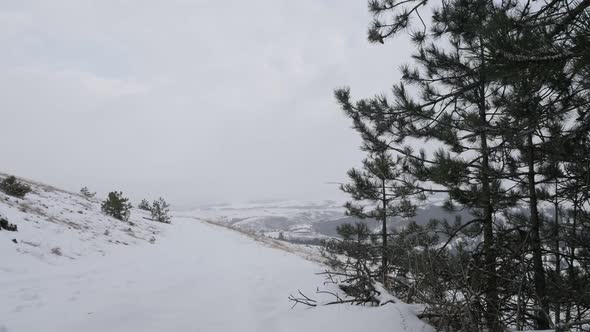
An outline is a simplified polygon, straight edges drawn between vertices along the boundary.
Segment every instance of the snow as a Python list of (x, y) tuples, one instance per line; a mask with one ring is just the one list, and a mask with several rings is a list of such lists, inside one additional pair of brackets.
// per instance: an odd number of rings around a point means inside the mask
[[(134, 226), (100, 215), (97, 204), (71, 193), (52, 190), (32, 194), (24, 200), (33, 208), (50, 204), (54, 206), (41, 214), (17, 210), (23, 202), (0, 200), (0, 212), (19, 225), (19, 232), (0, 232), (0, 332), (23, 331), (252, 331), (271, 332), (280, 331), (434, 331), (415, 317), (415, 306), (397, 302), (378, 307), (335, 305), (310, 308), (299, 305), (292, 309), (287, 297), (299, 290), (319, 300), (314, 291), (323, 285), (323, 277), (315, 274), (324, 270), (320, 264), (288, 252), (271, 240), (260, 242), (242, 233), (186, 217), (174, 217), (170, 226), (143, 219), (139, 211), (133, 210)], [(77, 212), (81, 204), (89, 206), (83, 216)], [(60, 247), (63, 255), (51, 254), (51, 248)], [(154, 244), (149, 241), (154, 231), (157, 238)], [(103, 235), (106, 228), (111, 230), (110, 235)], [(12, 238), (19, 239), (19, 244), (12, 243)], [(65, 207), (75, 212), (62, 212)], [(136, 236), (126, 231), (130, 227)]]
[[(18, 232), (0, 231), (0, 250), (3, 254), (0, 264), (0, 271), (27, 270), (36, 264), (63, 264), (65, 260), (76, 260), (82, 257), (106, 255), (109, 251), (115, 251), (124, 246), (140, 244), (148, 244), (151, 239), (156, 237), (169, 226), (160, 223), (148, 222), (144, 218), (149, 216), (145, 211), (134, 209), (129, 224), (106, 216), (101, 211), (98, 200), (90, 200), (79, 195), (34, 182), (27, 182), (33, 190), (23, 200), (0, 193), (0, 214), (4, 215), (10, 222), (18, 226)], [(15, 245), (11, 239), (15, 239), (19, 242)], [(6, 257), (7, 252), (14, 254)]]
[(292, 201), (284, 201), (244, 203), (239, 203), (220, 205), (214, 205), (177, 212), (181, 216), (194, 217), (227, 225), (231, 225), (235, 228), (263, 233), (281, 231), (293, 238), (305, 239), (310, 238), (320, 239), (328, 237), (313, 230), (313, 224), (342, 218), (346, 215), (341, 203), (333, 201), (322, 201), (318, 202)]

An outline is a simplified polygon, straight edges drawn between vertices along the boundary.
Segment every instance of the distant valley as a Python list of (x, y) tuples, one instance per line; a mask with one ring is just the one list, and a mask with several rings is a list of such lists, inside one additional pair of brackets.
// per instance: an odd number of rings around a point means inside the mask
[[(181, 211), (177, 211), (178, 216), (191, 217), (221, 224), (234, 228), (275, 238), (281, 238), (294, 242), (304, 242), (315, 243), (323, 239), (338, 237), (336, 227), (346, 223), (365, 222), (368, 227), (377, 231), (381, 226), (380, 222), (374, 219), (360, 219), (355, 217), (347, 216), (342, 202), (327, 200), (315, 202), (285, 201), (267, 202), (256, 202), (237, 204), (214, 205)], [(410, 221), (415, 221), (421, 225), (427, 224), (431, 219), (447, 220), (452, 223), (458, 215), (463, 221), (469, 220), (470, 214), (465, 211), (450, 213), (436, 203), (429, 203), (419, 207), (414, 218), (395, 218), (389, 222), (389, 227), (394, 228), (406, 226)]]

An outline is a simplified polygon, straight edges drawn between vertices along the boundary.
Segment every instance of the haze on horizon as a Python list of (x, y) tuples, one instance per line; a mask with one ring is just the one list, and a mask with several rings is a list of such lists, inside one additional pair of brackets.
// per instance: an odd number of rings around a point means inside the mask
[(398, 68), (411, 53), (406, 40), (396, 39), (385, 45), (370, 45), (365, 38), (370, 19), (365, 1), (262, 0), (247, 2), (238, 1), (182, 0), (160, 1), (23, 0), (0, 2), (0, 41), (4, 49), (0, 56), (0, 171), (76, 191), (84, 185), (103, 195), (112, 190), (121, 190), (135, 199), (163, 196), (174, 203), (191, 204), (269, 199), (337, 199), (343, 197), (337, 186), (329, 183), (345, 181), (347, 169), (359, 164), (363, 157), (359, 149), (360, 139), (334, 100), (333, 89), (350, 85), (355, 98), (387, 92), (399, 77)]

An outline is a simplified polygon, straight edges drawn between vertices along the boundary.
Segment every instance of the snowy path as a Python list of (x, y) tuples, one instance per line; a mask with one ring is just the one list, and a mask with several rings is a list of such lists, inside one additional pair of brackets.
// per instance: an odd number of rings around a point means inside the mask
[(312, 293), (322, 282), (322, 278), (313, 274), (322, 267), (292, 254), (265, 246), (241, 234), (211, 225), (177, 218), (167, 232), (155, 245), (142, 245), (125, 247), (104, 257), (82, 259), (58, 266), (49, 266), (42, 262), (26, 271), (2, 271), (0, 262), (0, 332), (37, 331), (85, 331), (89, 332), (142, 331), (332, 331), (431, 331), (412, 315), (407, 307), (390, 305), (379, 308), (364, 308), (342, 305), (310, 309), (299, 307), (291, 309), (287, 296), (298, 289)]

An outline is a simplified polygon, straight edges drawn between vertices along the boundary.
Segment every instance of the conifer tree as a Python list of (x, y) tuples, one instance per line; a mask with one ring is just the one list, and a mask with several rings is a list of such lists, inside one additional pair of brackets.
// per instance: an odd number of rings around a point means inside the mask
[(96, 192), (91, 192), (86, 186), (82, 188), (81, 188), (80, 192), (84, 197), (89, 198), (94, 198), (96, 194)]
[[(387, 286), (388, 266), (388, 239), (390, 235), (388, 229), (388, 220), (395, 216), (413, 217), (415, 213), (415, 207), (411, 202), (408, 196), (411, 192), (405, 184), (410, 181), (402, 175), (399, 166), (385, 150), (384, 145), (378, 144), (381, 148), (371, 146), (370, 142), (365, 142), (365, 149), (373, 150), (368, 159), (364, 160), (362, 170), (352, 169), (348, 172), (351, 183), (342, 186), (342, 190), (351, 195), (354, 201), (346, 203), (347, 214), (358, 217), (362, 219), (371, 218), (381, 221), (381, 282)], [(349, 233), (346, 228), (339, 228), (338, 232), (346, 238)], [(356, 234), (361, 237), (357, 227)]]
[[(455, 204), (470, 209), (476, 218), (466, 223), (480, 225), (483, 235), (482, 253), (484, 260), (480, 267), (486, 271), (484, 284), (486, 321), (489, 328), (495, 331), (500, 329), (498, 322), (499, 311), (498, 285), (496, 267), (497, 262), (494, 229), (494, 213), (513, 204), (513, 198), (506, 194), (501, 185), (499, 171), (496, 166), (500, 158), (501, 138), (498, 134), (499, 115), (490, 103), (492, 96), (501, 90), (489, 66), (486, 55), (489, 51), (486, 34), (496, 25), (491, 9), (491, 1), (469, 1), (451, 1), (434, 11), (432, 29), (416, 32), (412, 36), (416, 42), (417, 52), (413, 57), (417, 67), (405, 66), (402, 71), (404, 82), (394, 87), (394, 99), (393, 104), (383, 97), (358, 102), (354, 106), (348, 98), (348, 91), (341, 90), (339, 100), (345, 110), (357, 110), (353, 121), (376, 122), (375, 128), (387, 128), (393, 142), (403, 143), (409, 138), (439, 142), (444, 146), (433, 153), (415, 152), (411, 146), (403, 148), (389, 145), (391, 149), (402, 155), (411, 166), (408, 170), (420, 181), (414, 190), (427, 192), (440, 191), (447, 192), (449, 199), (447, 206), (451, 207)], [(369, 35), (370, 40), (380, 42), (405, 28), (411, 12), (417, 11), (422, 2), (417, 2), (415, 7), (398, 15), (393, 15), (392, 21), (387, 23), (376, 21)], [(386, 1), (372, 1), (370, 7), (377, 16), (392, 10), (393, 3)], [(407, 84), (418, 89), (418, 99), (408, 92)], [(450, 42), (450, 47), (442, 47), (445, 42)], [(354, 125), (358, 128), (367, 127)]]
[[(564, 178), (564, 162), (567, 158), (562, 152), (565, 137), (580, 132), (581, 127), (589, 128), (582, 121), (572, 126), (572, 114), (576, 114), (577, 120), (582, 120), (586, 113), (588, 85), (583, 83), (588, 66), (584, 64), (584, 51), (574, 44), (585, 43), (584, 38), (579, 38), (582, 31), (590, 32), (587, 26), (577, 26), (580, 20), (590, 22), (579, 12), (571, 17), (572, 28), (564, 26), (565, 19), (573, 13), (566, 1), (554, 1), (536, 11), (526, 7), (507, 7), (504, 13), (506, 21), (500, 33), (490, 39), (496, 48), (489, 59), (502, 72), (504, 92), (496, 96), (495, 102), (503, 111), (503, 135), (505, 139), (505, 160), (510, 169), (507, 179), (514, 184), (514, 191), (524, 204), (528, 204), (528, 243), (532, 256), (534, 291), (531, 298), (538, 303), (539, 312), (535, 314), (535, 328), (546, 329), (551, 326), (550, 316), (554, 316), (555, 324), (559, 324), (561, 317), (560, 297), (556, 291), (550, 300), (549, 288), (554, 288), (560, 277), (561, 255), (559, 245), (560, 232), (559, 217), (560, 198), (564, 194), (559, 188)], [(551, 232), (544, 231), (544, 221), (552, 218), (540, 211), (539, 205), (543, 199), (554, 205), (553, 226)], [(551, 271), (545, 269), (543, 261), (547, 247), (551, 247), (555, 260), (554, 272), (551, 276), (554, 285), (547, 285), (547, 276)], [(554, 313), (550, 314), (550, 307), (554, 307)], [(564, 36), (562, 31), (570, 31)]]
[[(536, 3), (530, 1), (448, 0), (439, 5), (425, 0), (370, 0), (369, 7), (375, 18), (369, 30), (369, 41), (383, 43), (389, 38), (407, 32), (415, 44), (414, 65), (402, 67), (402, 82), (393, 87), (393, 100), (383, 95), (352, 102), (348, 87), (335, 91), (338, 102), (362, 137), (368, 156), (362, 171), (352, 170), (349, 191), (355, 202), (347, 205), (350, 215), (381, 217), (377, 203), (379, 177), (365, 167), (385, 154), (400, 164), (403, 175), (411, 180), (392, 182), (402, 186), (406, 197), (442, 192), (447, 195), (446, 209), (468, 209), (474, 218), (452, 224), (435, 220), (426, 227), (410, 223), (406, 228), (391, 235), (395, 242), (387, 244), (393, 258), (387, 262), (401, 272), (394, 288), (405, 291), (411, 299), (417, 284), (425, 294), (420, 298), (436, 310), (434, 316), (442, 329), (500, 331), (509, 327), (547, 329), (555, 326), (558, 330), (587, 324), (590, 298), (585, 282), (590, 274), (588, 267), (589, 186), (590, 78), (590, 1), (560, 0)], [(354, 240), (356, 229), (350, 225), (338, 229), (344, 237), (344, 244), (333, 246), (351, 258), (356, 266), (370, 266), (374, 248), (368, 240)], [(370, 283), (360, 272), (353, 276), (358, 290)], [(433, 251), (429, 248), (437, 241), (433, 234), (441, 234), (444, 242)], [(416, 151), (415, 145), (430, 143), (433, 149)], [(543, 201), (551, 203), (553, 214), (543, 207)], [(432, 12), (431, 21), (423, 20), (425, 11)], [(404, 263), (404, 255), (412, 258), (412, 264)], [(461, 295), (450, 300), (449, 293)], [(395, 163), (388, 166), (395, 174)], [(439, 264), (429, 264), (434, 258)]]
[(160, 197), (159, 199), (154, 201), (152, 204), (151, 209), (152, 219), (156, 221), (166, 223), (170, 223), (171, 221), (169, 214), (169, 206), (170, 206), (164, 199)]
[(149, 202), (145, 199), (144, 199), (139, 203), (138, 207), (139, 209), (147, 211), (151, 211), (152, 208)]
[(101, 204), (102, 211), (106, 214), (115, 218), (126, 222), (129, 218), (132, 206), (129, 202), (128, 198), (125, 198), (120, 190), (119, 192), (110, 192), (106, 200)]
[(31, 191), (31, 189), (29, 185), (22, 183), (14, 176), (10, 176), (0, 181), (0, 190), (6, 194), (12, 196), (19, 198), (24, 198), (25, 195)]
[[(587, 255), (590, 251), (590, 240), (586, 230), (590, 228), (590, 135), (587, 130), (584, 134), (574, 127), (570, 135), (566, 135), (559, 145), (561, 153), (559, 156), (563, 166), (563, 177), (559, 184), (558, 195), (564, 198), (566, 207), (565, 222), (561, 224), (562, 233), (558, 239), (562, 243), (564, 250), (562, 254), (565, 265), (564, 269), (567, 277), (563, 277), (563, 286), (555, 291), (560, 294), (565, 306), (564, 319), (565, 323), (585, 320), (586, 316), (580, 314), (590, 308), (590, 273), (590, 262)], [(585, 126), (581, 122), (578, 126)]]

